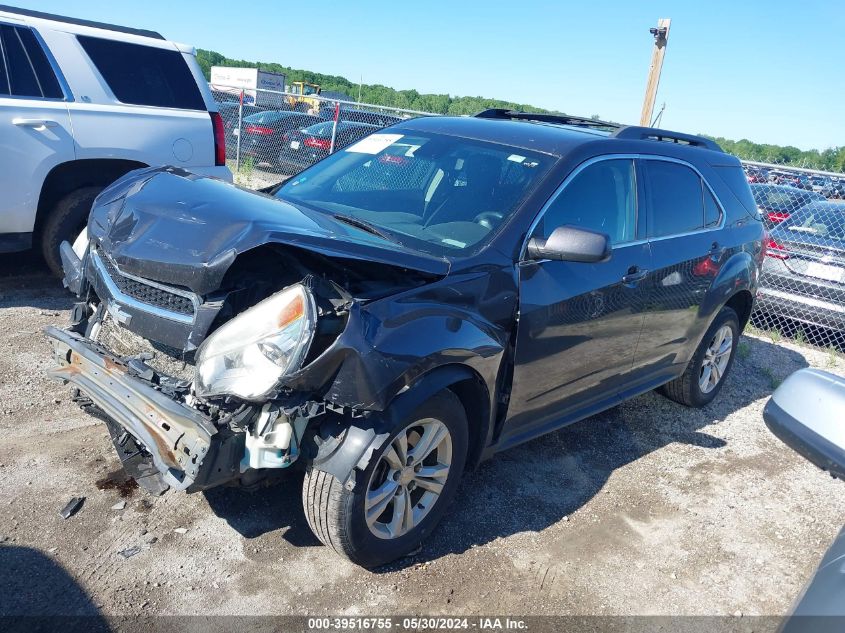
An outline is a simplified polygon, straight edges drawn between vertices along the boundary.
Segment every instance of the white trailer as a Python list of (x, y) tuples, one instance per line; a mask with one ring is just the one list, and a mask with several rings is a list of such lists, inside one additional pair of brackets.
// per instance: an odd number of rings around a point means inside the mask
[(271, 72), (255, 68), (212, 66), (210, 76), (210, 86), (213, 91), (231, 94), (233, 102), (239, 99), (242, 91), (244, 95), (244, 103), (265, 107), (280, 107), (285, 105), (285, 100), (283, 94), (278, 94), (285, 90), (286, 77), (284, 73)]

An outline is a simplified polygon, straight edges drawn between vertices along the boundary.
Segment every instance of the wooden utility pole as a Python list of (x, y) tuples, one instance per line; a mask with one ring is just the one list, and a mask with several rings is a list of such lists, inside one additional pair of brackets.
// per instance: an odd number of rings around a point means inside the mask
[(640, 126), (650, 126), (655, 101), (662, 68), (663, 61), (668, 40), (671, 19), (663, 18), (658, 21), (658, 27), (650, 29), (650, 33), (654, 36), (654, 46), (640, 121)]

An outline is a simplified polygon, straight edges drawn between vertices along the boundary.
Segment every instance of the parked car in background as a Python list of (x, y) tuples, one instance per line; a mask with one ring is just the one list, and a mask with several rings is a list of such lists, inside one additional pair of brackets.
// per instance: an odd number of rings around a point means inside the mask
[[(286, 133), (283, 138), (283, 144), (279, 150), (278, 163), (281, 168), (292, 173), (297, 173), (329, 155), (332, 150), (332, 137), (335, 126), (334, 121), (324, 121), (304, 128)], [(339, 121), (336, 126), (334, 142), (334, 150), (336, 151), (345, 147), (371, 133), (380, 130), (380, 126), (344, 121)]]
[(794, 212), (770, 231), (762, 273), (761, 287), (758, 296), (758, 311), (771, 316), (845, 332), (845, 205), (831, 202), (815, 202)]
[[(307, 522), (322, 543), (363, 566), (377, 566), (411, 552), (432, 532), (454, 497), (465, 469), (504, 450), (655, 389), (681, 404), (700, 408), (715, 399), (726, 381), (741, 333), (752, 311), (765, 233), (739, 162), (706, 138), (641, 127), (623, 127), (610, 133), (602, 121), (495, 109), (470, 117), (425, 117), (407, 120), (350, 144), (265, 195), (173, 170), (142, 170), (114, 185), (92, 210), (87, 249), (66, 267), (67, 281), (80, 298), (70, 330), (47, 328), (57, 366), (50, 375), (81, 389), (83, 401), (102, 409), (127, 471), (147, 490), (202, 490), (225, 484), (251, 484), (294, 465), (306, 469), (302, 497)], [(114, 218), (115, 204), (131, 214), (131, 223)], [(183, 218), (202, 213), (202, 231)], [(302, 139), (326, 137), (314, 130)]]
[(402, 117), (383, 113), (377, 111), (373, 111), (350, 109), (340, 109), (340, 120), (350, 122), (354, 122), (385, 127), (404, 120)]
[(227, 102), (218, 103), (218, 110), (222, 117), (226, 138), (227, 156), (234, 156), (237, 144), (237, 132), (243, 124), (243, 119), (254, 114), (258, 114), (262, 112), (262, 108), (246, 104), (241, 105), (240, 103), (227, 101)]
[(286, 133), (312, 125), (321, 121), (319, 117), (299, 112), (283, 110), (268, 110), (248, 116), (244, 119), (240, 131), (236, 130), (240, 135), (240, 149), (242, 158), (248, 157), (253, 159), (257, 165), (271, 167), (280, 167), (280, 154), (286, 142), (284, 138)]
[(800, 181), (796, 175), (792, 172), (781, 170), (769, 170), (768, 182), (772, 184), (791, 186), (799, 189)]
[(768, 182), (768, 174), (767, 170), (753, 166), (746, 166), (745, 169), (746, 176), (749, 183), (763, 183)]
[(832, 177), (821, 193), (828, 199), (835, 200), (840, 200), (845, 199), (845, 179)]
[(751, 184), (750, 187), (759, 211), (767, 228), (771, 228), (789, 218), (792, 213), (812, 202), (824, 201), (826, 199), (821, 194), (788, 186), (767, 184)]
[(3, 69), (0, 73), (0, 146), (4, 147), (0, 160), (0, 252), (26, 250), (35, 244), (54, 273), (61, 274), (60, 242), (76, 236), (84, 226), (92, 203), (101, 190), (130, 171), (149, 166), (172, 165), (197, 173), (231, 180), (232, 176), (225, 164), (225, 139), (223, 122), (191, 48), (166, 40), (158, 33), (52, 15), (36, 11), (3, 7), (0, 11), (0, 48), (3, 52)]

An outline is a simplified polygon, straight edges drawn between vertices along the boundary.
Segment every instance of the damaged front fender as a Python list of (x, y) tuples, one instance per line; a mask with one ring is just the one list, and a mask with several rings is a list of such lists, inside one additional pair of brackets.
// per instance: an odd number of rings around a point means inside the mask
[[(479, 377), (466, 366), (451, 365), (442, 367), (424, 376), (397, 396), (386, 410), (367, 414), (358, 418), (328, 417), (315, 436), (317, 451), (312, 461), (312, 467), (333, 474), (349, 491), (355, 488), (361, 475), (365, 472), (373, 457), (390, 439), (394, 432), (402, 427), (402, 423), (408, 420), (420, 406), (436, 394), (460, 382), (471, 379), (476, 381)], [(486, 429), (478, 429), (480, 437), (486, 437)]]

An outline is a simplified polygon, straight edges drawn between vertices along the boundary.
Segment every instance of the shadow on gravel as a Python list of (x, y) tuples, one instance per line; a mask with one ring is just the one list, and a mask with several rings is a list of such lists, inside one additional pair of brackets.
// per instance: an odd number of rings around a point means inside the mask
[(0, 308), (25, 306), (48, 310), (61, 310), (70, 308), (74, 298), (49, 271), (37, 253), (29, 252), (0, 254)]
[(279, 477), (276, 481), (253, 490), (246, 490), (234, 487), (212, 489), (203, 493), (212, 511), (245, 538), (255, 538), (272, 531), (288, 527), (282, 538), (296, 546), (314, 546), (320, 544), (306, 523), (301, 503), (303, 474), (298, 471), (292, 471)]
[[(390, 572), (458, 552), (524, 531), (540, 532), (573, 513), (597, 494), (615, 470), (671, 443), (681, 443), (709, 450), (725, 447), (727, 442), (700, 430), (769, 395), (785, 376), (808, 365), (801, 354), (763, 340), (743, 337), (729, 379), (714, 403), (703, 409), (689, 409), (651, 392), (622, 405), (495, 456), (476, 471), (465, 475), (461, 490), (445, 518), (418, 553), (378, 569), (376, 573)], [(253, 538), (288, 526), (284, 539), (296, 546), (320, 545), (308, 527), (300, 503), (303, 474), (294, 471), (274, 484), (251, 492), (236, 488), (213, 489), (204, 493), (213, 512), (246, 538)]]
[(779, 382), (789, 374), (808, 365), (801, 354), (763, 340), (742, 337), (738, 356), (727, 381), (716, 400), (704, 409), (689, 409), (654, 393), (649, 393), (602, 413), (500, 454), (484, 464), (475, 472), (466, 474), (461, 489), (449, 512), (419, 553), (375, 571), (392, 571), (452, 553), (462, 553), (472, 547), (521, 532), (539, 532), (560, 521), (580, 508), (600, 491), (614, 471), (650, 453), (673, 443), (682, 443), (708, 450), (726, 447), (726, 441), (700, 430), (759, 400), (768, 397)]
[(24, 631), (49, 630), (107, 632), (110, 627), (83, 588), (53, 559), (33, 548), (5, 545), (0, 546), (0, 628), (5, 631)]

